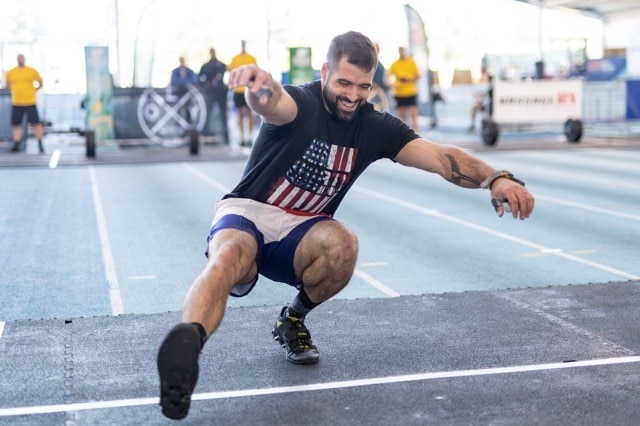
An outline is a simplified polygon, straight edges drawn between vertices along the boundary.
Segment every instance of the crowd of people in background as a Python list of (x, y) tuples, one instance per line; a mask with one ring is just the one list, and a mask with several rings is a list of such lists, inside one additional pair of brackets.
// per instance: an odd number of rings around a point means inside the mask
[[(209, 60), (203, 64), (198, 72), (189, 67), (184, 56), (178, 57), (179, 65), (171, 70), (169, 88), (176, 91), (185, 90), (188, 85), (198, 85), (209, 90), (218, 91), (214, 101), (220, 105), (207, 105), (207, 109), (215, 107), (224, 109), (228, 108), (227, 99), (232, 103), (237, 115), (237, 143), (241, 146), (251, 147), (255, 128), (256, 118), (246, 104), (244, 86), (235, 87), (230, 93), (225, 80), (226, 73), (243, 65), (258, 64), (256, 58), (247, 51), (247, 41), (241, 40), (239, 53), (233, 56), (230, 63), (226, 64), (219, 59), (213, 46), (209, 50)], [(406, 47), (400, 46), (398, 50), (398, 57), (387, 69), (379, 59), (373, 80), (373, 85), (369, 100), (379, 111), (389, 111), (411, 126), (414, 131), (419, 131), (418, 116), (418, 81), (422, 78), (419, 68)], [(10, 151), (18, 152), (23, 136), (23, 127), (25, 116), (28, 123), (32, 125), (34, 134), (38, 142), (38, 149), (40, 153), (44, 152), (42, 141), (44, 133), (36, 105), (36, 91), (42, 87), (42, 78), (36, 70), (25, 65), (25, 56), (18, 54), (18, 66), (8, 72), (6, 76), (6, 87), (11, 91), (12, 109), (13, 146)], [(491, 105), (486, 102), (491, 94), (479, 94), (474, 103), (471, 113), (472, 124), (468, 130), (473, 131), (476, 115), (482, 111), (490, 112)], [(431, 103), (443, 101), (442, 97), (432, 96)], [(433, 114), (432, 127), (436, 127), (435, 110)], [(380, 54), (380, 46), (376, 44), (377, 53)]]
[[(213, 47), (209, 49), (210, 58), (209, 61), (203, 64), (198, 74), (193, 70), (187, 66), (184, 57), (179, 57), (179, 66), (171, 71), (170, 87), (180, 89), (185, 87), (189, 84), (194, 85), (201, 84), (202, 86), (212, 90), (223, 90), (226, 95), (227, 87), (224, 80), (225, 73), (243, 65), (253, 64), (257, 64), (256, 58), (247, 52), (247, 44), (246, 40), (241, 40), (241, 51), (233, 57), (230, 64), (226, 64), (219, 60), (216, 55), (216, 51)], [(250, 147), (255, 125), (255, 119), (254, 115), (247, 106), (244, 95), (245, 87), (241, 86), (233, 89), (232, 100), (237, 113), (238, 120), (237, 120), (239, 135), (239, 145)]]
[[(400, 46), (398, 50), (399, 57), (387, 70), (379, 59), (373, 80), (372, 94), (369, 100), (381, 111), (389, 111), (393, 108), (395, 114), (412, 127), (415, 131), (419, 131), (417, 99), (418, 90), (417, 83), (420, 77), (420, 72), (416, 63), (409, 54), (406, 47)], [(190, 84), (194, 85), (199, 84), (209, 88), (217, 88), (227, 90), (225, 82), (225, 73), (244, 65), (257, 64), (256, 58), (247, 51), (247, 44), (246, 40), (241, 40), (241, 51), (233, 57), (228, 65), (217, 59), (215, 48), (209, 48), (210, 60), (203, 64), (198, 74), (186, 65), (184, 56), (179, 58), (179, 66), (171, 71), (170, 84), (172, 88), (180, 88)], [(238, 145), (251, 147), (256, 118), (247, 105), (244, 94), (246, 86), (240, 86), (233, 89), (231, 96), (237, 115), (237, 126), (239, 137)], [(381, 47), (376, 45), (378, 55)]]

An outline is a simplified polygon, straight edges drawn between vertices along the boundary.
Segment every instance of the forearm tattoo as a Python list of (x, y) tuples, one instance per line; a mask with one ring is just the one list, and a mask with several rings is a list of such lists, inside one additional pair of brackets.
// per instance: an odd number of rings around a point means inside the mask
[(462, 186), (462, 182), (467, 181), (472, 183), (480, 187), (480, 182), (473, 178), (469, 176), (462, 174), (459, 167), (458, 163), (454, 157), (450, 154), (444, 154), (449, 159), (451, 168), (451, 177), (447, 179), (449, 181), (457, 185)]

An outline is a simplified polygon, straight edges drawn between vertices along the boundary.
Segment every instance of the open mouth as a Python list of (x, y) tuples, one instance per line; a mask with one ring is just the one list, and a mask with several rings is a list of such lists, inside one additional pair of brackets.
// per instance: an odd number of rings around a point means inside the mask
[(340, 98), (339, 101), (343, 108), (347, 110), (352, 111), (356, 109), (358, 105), (358, 101), (352, 102), (342, 98)]

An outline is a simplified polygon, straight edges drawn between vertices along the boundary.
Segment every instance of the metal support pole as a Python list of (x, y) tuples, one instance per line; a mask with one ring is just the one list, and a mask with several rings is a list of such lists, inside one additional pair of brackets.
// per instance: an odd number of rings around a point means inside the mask
[(88, 130), (83, 134), (85, 134), (86, 150), (86, 157), (91, 158), (95, 158), (96, 154), (96, 150), (95, 131), (93, 130)]
[(189, 146), (190, 154), (193, 155), (198, 155), (199, 151), (199, 134), (197, 130), (192, 128), (193, 129), (190, 129), (188, 133), (189, 137)]

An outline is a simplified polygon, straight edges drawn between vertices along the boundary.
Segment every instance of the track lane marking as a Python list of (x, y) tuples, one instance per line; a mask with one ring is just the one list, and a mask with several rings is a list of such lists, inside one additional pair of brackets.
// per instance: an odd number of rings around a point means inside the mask
[[(522, 165), (518, 165), (516, 168), (524, 173), (531, 174), (543, 175), (547, 177), (552, 176), (560, 177), (564, 179), (590, 182), (602, 185), (631, 189), (640, 189), (640, 185), (633, 182), (628, 182), (617, 180), (604, 178), (600, 178), (582, 174), (576, 173), (558, 171), (557, 169), (551, 169), (540, 167)], [(513, 160), (517, 161), (519, 160), (515, 159)]]
[(230, 192), (229, 188), (217, 181), (213, 179), (192, 165), (186, 162), (181, 163), (182, 167), (202, 180), (208, 183), (215, 188), (224, 194)]
[(354, 274), (389, 297), (398, 297), (401, 295), (385, 285), (371, 276), (361, 270), (357, 268), (354, 270)]
[[(527, 164), (532, 164), (532, 160), (540, 160), (551, 164), (545, 164), (552, 167), (556, 166), (562, 169), (569, 165), (577, 166), (581, 168), (592, 168), (592, 166), (598, 166), (598, 171), (605, 172), (609, 169), (620, 171), (638, 172), (637, 164), (630, 161), (628, 157), (623, 160), (627, 161), (620, 161), (620, 159), (604, 159), (600, 157), (596, 158), (584, 155), (578, 156), (559, 155), (556, 153), (528, 151), (526, 157)], [(516, 159), (512, 157), (515, 161), (522, 160), (523, 156)], [(544, 164), (539, 167), (544, 167)], [(536, 164), (540, 164), (538, 161)]]
[(55, 149), (50, 159), (49, 164), (49, 168), (54, 169), (57, 167), (61, 156), (61, 152), (59, 149)]
[(553, 197), (536, 193), (533, 196), (537, 199), (544, 200), (553, 203), (577, 208), (589, 211), (600, 213), (631, 220), (640, 221), (640, 216), (617, 211), (598, 207), (590, 205)]
[[(196, 393), (192, 394), (192, 401), (200, 401), (280, 394), (338, 389), (431, 380), (520, 373), (600, 366), (616, 365), (640, 362), (640, 356), (621, 357), (528, 365), (434, 372), (350, 380), (289, 386), (248, 389), (214, 392)], [(19, 416), (102, 409), (127, 407), (159, 404), (159, 397), (150, 397), (146, 398), (138, 398), (52, 405), (30, 406), (7, 408), (0, 408), (0, 417)]]
[(88, 168), (97, 222), (103, 260), (105, 271), (105, 275), (109, 288), (109, 294), (112, 311), (112, 315), (119, 315), (124, 313), (124, 309), (119, 284), (117, 277), (115, 265), (109, 240), (104, 211), (94, 167), (91, 164)]
[(485, 233), (522, 245), (535, 249), (539, 251), (560, 257), (598, 269), (629, 279), (638, 280), (640, 276), (636, 275), (581, 258), (564, 252), (560, 249), (548, 247), (483, 226), (474, 223), (441, 213), (436, 210), (430, 209), (393, 197), (359, 186), (354, 186), (353, 189), (357, 191), (385, 201), (392, 204), (422, 213), (426, 215), (432, 216), (476, 230)]

